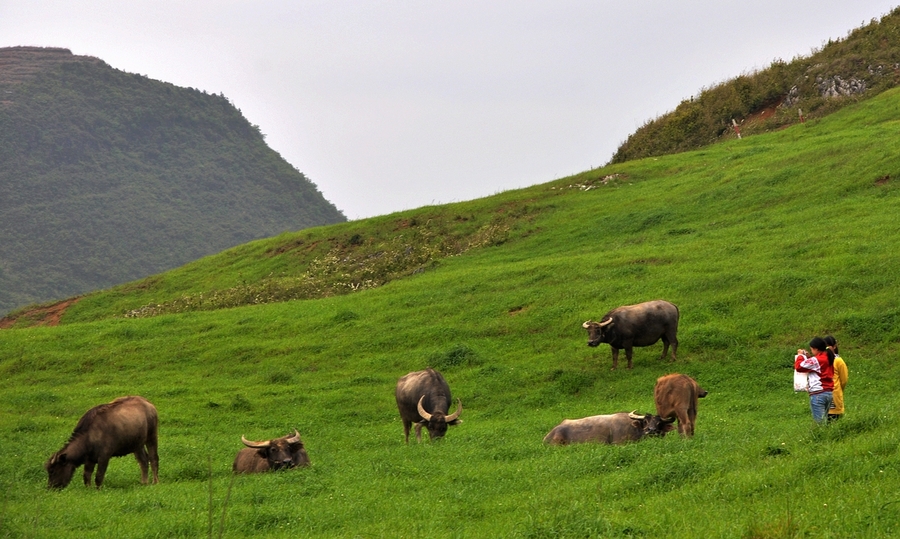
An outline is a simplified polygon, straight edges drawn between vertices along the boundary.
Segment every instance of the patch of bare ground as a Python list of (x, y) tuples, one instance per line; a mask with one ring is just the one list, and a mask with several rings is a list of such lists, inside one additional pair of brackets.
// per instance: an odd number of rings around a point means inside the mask
[(0, 48), (0, 85), (9, 84), (18, 84), (29, 80), (42, 71), (54, 68), (62, 63), (75, 62), (103, 62), (96, 57), (73, 55), (71, 51), (65, 48), (18, 46)]
[(58, 325), (62, 316), (69, 307), (77, 302), (81, 298), (72, 298), (52, 304), (36, 306), (25, 310), (14, 313), (0, 319), (0, 329), (7, 329), (17, 325), (29, 327), (42, 326), (54, 326)]

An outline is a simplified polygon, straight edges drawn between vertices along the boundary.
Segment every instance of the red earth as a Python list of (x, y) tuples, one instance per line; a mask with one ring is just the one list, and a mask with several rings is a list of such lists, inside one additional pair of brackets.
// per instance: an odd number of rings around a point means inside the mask
[(72, 298), (48, 305), (37, 306), (0, 319), (0, 329), (4, 329), (12, 327), (21, 320), (28, 321), (25, 325), (29, 327), (40, 326), (54, 326), (58, 325), (61, 318), (69, 306), (77, 302), (81, 298)]

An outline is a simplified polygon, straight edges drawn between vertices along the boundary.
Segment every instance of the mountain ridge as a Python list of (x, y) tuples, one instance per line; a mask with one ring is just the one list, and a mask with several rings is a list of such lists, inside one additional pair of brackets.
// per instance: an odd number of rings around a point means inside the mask
[(74, 55), (62, 48), (14, 47), (0, 50), (0, 197), (0, 313), (32, 303), (56, 300), (151, 275), (242, 243), (286, 231), (346, 221), (346, 217), (320, 193), (313, 182), (266, 145), (258, 126), (252, 125), (224, 95), (215, 95), (116, 70), (98, 58)]

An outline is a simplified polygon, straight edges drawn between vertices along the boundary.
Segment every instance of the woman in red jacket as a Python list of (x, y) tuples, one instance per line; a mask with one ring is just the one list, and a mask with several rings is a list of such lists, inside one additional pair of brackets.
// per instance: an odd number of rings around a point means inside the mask
[(810, 395), (810, 405), (814, 422), (821, 423), (825, 420), (833, 399), (834, 373), (833, 365), (834, 355), (828, 348), (824, 340), (820, 337), (814, 337), (809, 344), (811, 353), (802, 349), (798, 349), (794, 367), (796, 371), (808, 373), (808, 391)]

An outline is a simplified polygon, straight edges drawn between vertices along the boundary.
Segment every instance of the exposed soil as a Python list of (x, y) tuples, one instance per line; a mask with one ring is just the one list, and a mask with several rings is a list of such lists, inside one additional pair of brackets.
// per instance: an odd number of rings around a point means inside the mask
[(744, 119), (742, 123), (746, 123), (759, 121), (763, 121), (774, 115), (777, 109), (785, 99), (783, 97), (777, 101), (761, 108), (751, 113)]
[(0, 49), (0, 84), (16, 84), (24, 82), (32, 78), (41, 71), (51, 69), (62, 63), (73, 62), (100, 62), (100, 60), (93, 57), (73, 55), (69, 49), (61, 48), (27, 47), (5, 47)]
[(52, 304), (37, 306), (0, 319), (0, 329), (4, 329), (12, 327), (22, 320), (26, 321), (27, 327), (42, 326), (54, 326), (58, 325), (62, 316), (69, 307), (77, 302), (81, 298), (72, 298)]

